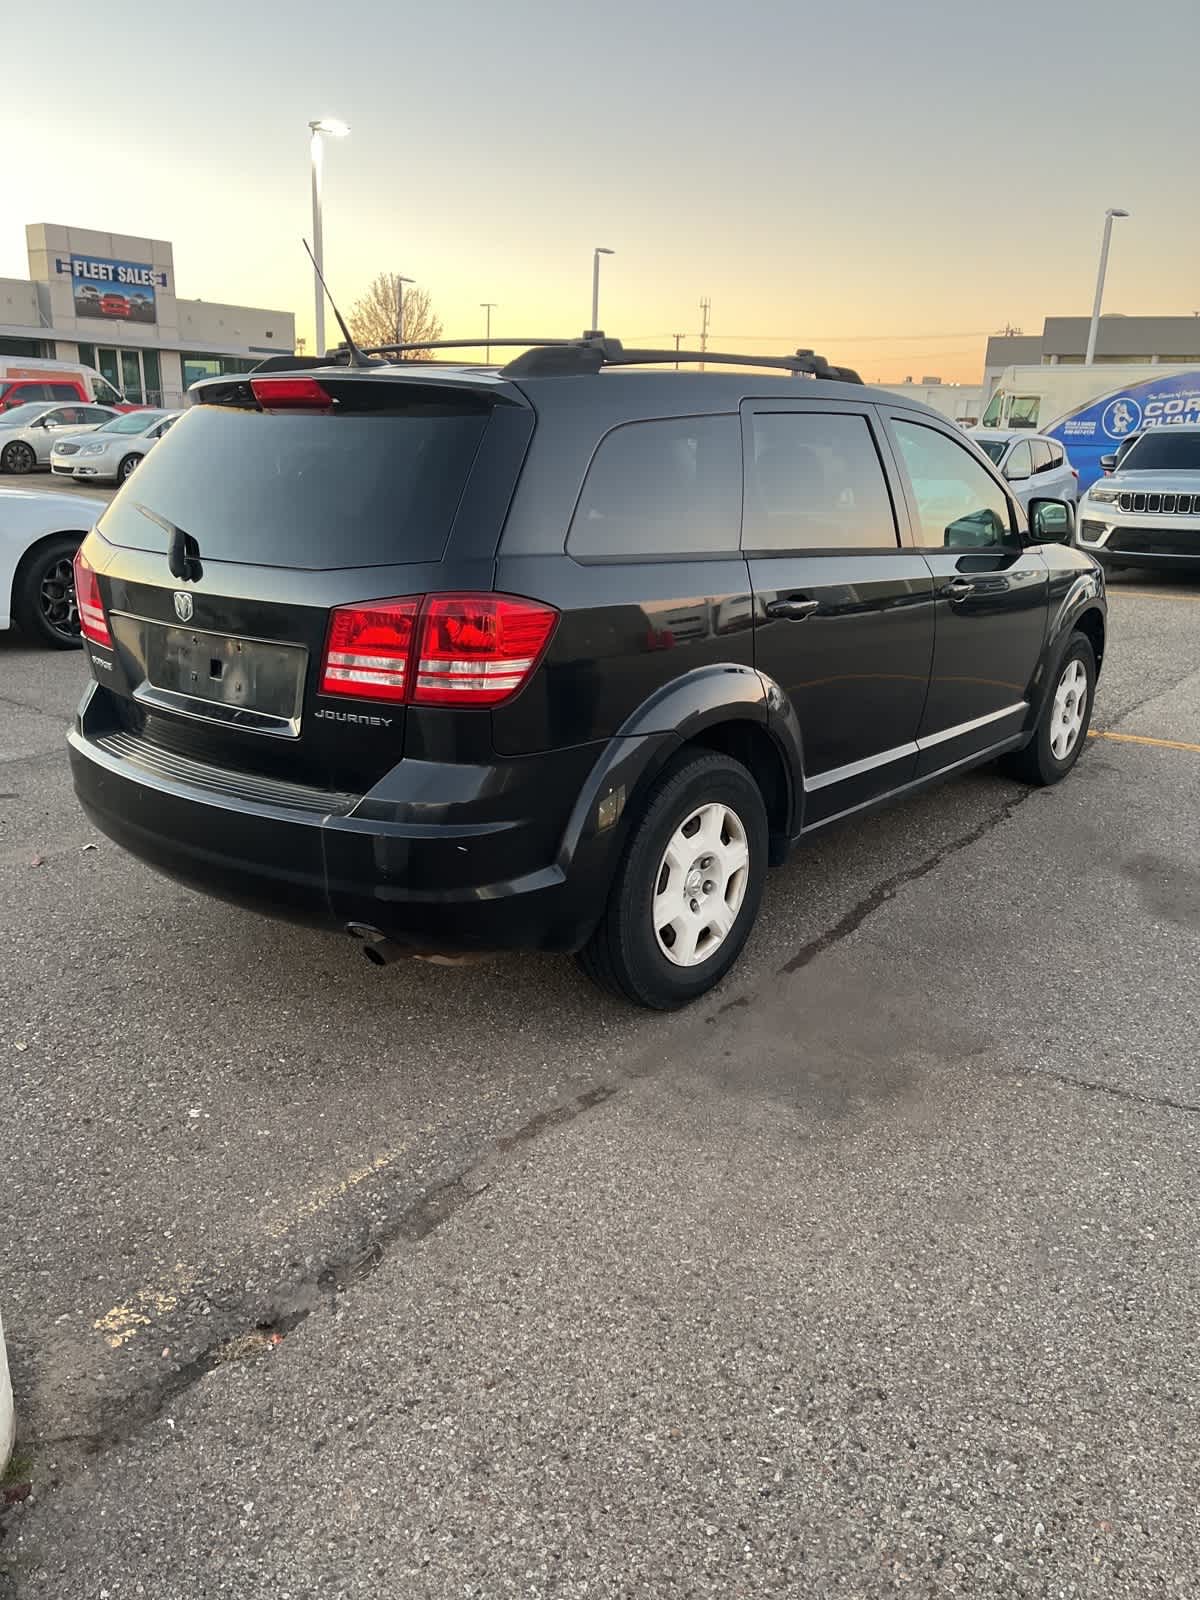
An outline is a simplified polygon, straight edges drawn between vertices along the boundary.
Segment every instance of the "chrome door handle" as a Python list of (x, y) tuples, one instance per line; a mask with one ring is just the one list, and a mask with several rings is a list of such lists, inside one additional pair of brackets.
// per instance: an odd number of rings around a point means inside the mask
[(803, 620), (815, 613), (819, 609), (820, 601), (798, 597), (793, 597), (770, 602), (765, 608), (767, 616), (775, 619), (796, 620)]
[(975, 583), (962, 578), (955, 578), (944, 586), (942, 593), (951, 600), (959, 600), (967, 598), (975, 592)]

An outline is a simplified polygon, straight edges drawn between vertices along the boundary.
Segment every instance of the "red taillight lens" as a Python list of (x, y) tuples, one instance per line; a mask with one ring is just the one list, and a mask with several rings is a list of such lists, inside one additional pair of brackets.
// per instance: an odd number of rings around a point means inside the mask
[(319, 687), (324, 694), (430, 705), (491, 706), (510, 698), (530, 677), (545, 650), (559, 613), (554, 608), (534, 601), (494, 594), (454, 594), (404, 598), (336, 608), (332, 613)]
[(270, 409), (296, 408), (305, 409), (329, 409), (332, 405), (332, 398), (323, 386), (315, 379), (304, 377), (265, 377), (251, 379), (251, 390), (259, 404)]
[(531, 675), (545, 648), (557, 618), (557, 612), (545, 604), (506, 596), (461, 594), (428, 597), (422, 613), (416, 675), (411, 696), (414, 703), (479, 706), (497, 704), (515, 693)]
[(421, 598), (413, 597), (377, 602), (370, 605), (337, 608), (332, 612), (320, 684), (320, 693), (393, 701), (406, 700), (415, 626)]
[(74, 558), (74, 568), (76, 603), (83, 636), (92, 643), (112, 649), (113, 643), (103, 606), (96, 573), (84, 556), (80, 547)]

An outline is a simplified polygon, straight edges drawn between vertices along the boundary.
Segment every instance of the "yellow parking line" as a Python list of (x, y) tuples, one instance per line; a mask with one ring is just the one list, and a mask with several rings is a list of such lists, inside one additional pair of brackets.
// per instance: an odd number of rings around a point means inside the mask
[(1200, 744), (1158, 738), (1103, 730), (1090, 730), (1088, 737), (1093, 738), (1101, 738), (1109, 740), (1185, 751), (1200, 754)]

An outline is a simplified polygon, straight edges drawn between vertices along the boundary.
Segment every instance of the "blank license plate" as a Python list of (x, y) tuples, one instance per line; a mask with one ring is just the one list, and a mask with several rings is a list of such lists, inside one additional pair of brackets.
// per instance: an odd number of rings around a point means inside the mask
[(300, 716), (307, 653), (304, 647), (263, 642), (183, 628), (146, 623), (144, 644), (146, 680), (153, 688), (271, 717), (292, 720)]

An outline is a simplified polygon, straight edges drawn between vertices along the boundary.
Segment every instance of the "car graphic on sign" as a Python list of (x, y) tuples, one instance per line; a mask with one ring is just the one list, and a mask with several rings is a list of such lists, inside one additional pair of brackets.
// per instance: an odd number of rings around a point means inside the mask
[(154, 321), (154, 302), (150, 295), (139, 291), (134, 291), (129, 298), (130, 316), (137, 320)]
[(130, 306), (126, 295), (110, 292), (102, 296), (100, 303), (100, 311), (103, 316), (126, 318), (130, 316)]

